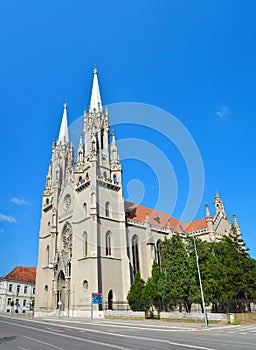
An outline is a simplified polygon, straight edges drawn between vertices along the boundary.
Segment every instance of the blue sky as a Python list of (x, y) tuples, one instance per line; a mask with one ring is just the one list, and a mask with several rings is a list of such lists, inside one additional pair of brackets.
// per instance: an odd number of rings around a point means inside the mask
[[(256, 79), (256, 34), (255, 17), (256, 5), (254, 1), (157, 0), (123, 1), (115, 0), (73, 1), (61, 0), (12, 0), (0, 3), (0, 63), (1, 118), (0, 233), (0, 276), (6, 273), (16, 265), (36, 266), (38, 238), (41, 209), (41, 194), (45, 184), (45, 177), (51, 155), (51, 144), (58, 136), (64, 100), (68, 101), (68, 116), (70, 124), (82, 115), (84, 107), (88, 108), (92, 78), (93, 65), (97, 62), (103, 104), (126, 102), (146, 103), (158, 107), (175, 116), (189, 132), (198, 148), (203, 161), (205, 181), (201, 205), (195, 218), (204, 217), (204, 203), (208, 201), (212, 214), (215, 191), (218, 190), (225, 204), (226, 212), (230, 217), (236, 213), (245, 240), (252, 256), (256, 257), (255, 231), (253, 226), (256, 194), (255, 182), (256, 174), (255, 156), (256, 146), (254, 125), (256, 101), (255, 83)], [(171, 213), (177, 217), (181, 216), (189, 190), (189, 180), (184, 161), (175, 147), (155, 131), (142, 126), (122, 123), (116, 127), (118, 140), (131, 137), (143, 139), (156, 146), (168, 158), (178, 180), (178, 192), (176, 204)], [(153, 208), (156, 202), (158, 174), (147, 163), (126, 158), (123, 163), (124, 170), (125, 194), (128, 198), (129, 185), (139, 195), (131, 198)], [(168, 212), (168, 203), (157, 208)]]

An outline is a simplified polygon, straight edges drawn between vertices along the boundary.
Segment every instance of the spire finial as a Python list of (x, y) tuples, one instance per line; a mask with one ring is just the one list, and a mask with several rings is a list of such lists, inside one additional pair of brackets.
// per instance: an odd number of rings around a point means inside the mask
[(79, 145), (82, 145), (83, 143), (83, 136), (81, 132), (80, 135)]
[(210, 213), (208, 203), (205, 203), (206, 213), (206, 217), (210, 217)]
[(98, 80), (98, 71), (96, 67), (96, 65), (94, 65), (94, 67), (93, 74), (94, 72), (93, 81), (92, 90), (90, 103), (89, 107), (89, 111), (92, 112), (101, 112), (102, 110), (102, 105), (99, 87)]
[(233, 215), (234, 227), (239, 227), (236, 215), (234, 213)]
[(62, 118), (60, 130), (59, 135), (57, 142), (57, 144), (63, 143), (62, 144), (70, 143), (69, 142), (68, 128), (67, 115), (67, 103), (65, 99), (64, 106), (63, 116)]
[(115, 143), (116, 141), (114, 128), (112, 131), (112, 143)]

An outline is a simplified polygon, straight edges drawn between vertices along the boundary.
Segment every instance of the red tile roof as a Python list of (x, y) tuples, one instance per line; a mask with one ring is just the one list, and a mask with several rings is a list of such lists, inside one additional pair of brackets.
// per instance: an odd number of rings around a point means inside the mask
[(154, 209), (149, 208), (136, 204), (129, 202), (125, 202), (125, 207), (126, 217), (137, 221), (144, 222), (146, 221), (146, 213), (149, 217), (150, 224), (158, 226), (168, 228), (168, 219), (170, 220), (171, 228), (176, 231), (181, 232), (192, 232), (192, 230), (198, 230), (202, 229), (207, 228), (207, 224), (205, 218), (204, 218), (187, 223), (184, 223), (171, 216), (167, 214)]
[(36, 268), (34, 267), (16, 266), (13, 270), (3, 277), (1, 278), (4, 279), (13, 280), (26, 282), (30, 282), (35, 283), (36, 277)]
[(185, 223), (185, 228), (186, 232), (192, 232), (194, 229), (195, 231), (203, 229), (208, 228), (207, 223), (205, 218), (203, 218), (201, 219), (190, 222), (186, 224)]
[(147, 215), (148, 213), (149, 217), (150, 224), (158, 226), (167, 228), (168, 226), (168, 220), (170, 220), (170, 224), (172, 229), (179, 231), (183, 231), (183, 223), (168, 214), (159, 211), (154, 209), (149, 208), (136, 204), (129, 202), (125, 202), (125, 207), (126, 217), (137, 221), (144, 222), (146, 221), (146, 213)]

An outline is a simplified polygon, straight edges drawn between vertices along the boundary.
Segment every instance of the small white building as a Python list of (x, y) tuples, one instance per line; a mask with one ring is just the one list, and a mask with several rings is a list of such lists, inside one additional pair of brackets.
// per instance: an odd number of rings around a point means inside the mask
[(0, 312), (13, 312), (24, 313), (32, 309), (34, 304), (35, 291), (36, 268), (32, 267), (16, 266), (13, 270), (3, 277), (0, 278)]

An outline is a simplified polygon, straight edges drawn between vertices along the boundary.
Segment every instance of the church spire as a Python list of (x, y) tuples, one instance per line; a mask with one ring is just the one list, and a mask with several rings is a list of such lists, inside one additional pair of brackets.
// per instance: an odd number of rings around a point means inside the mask
[(102, 110), (102, 104), (101, 99), (99, 86), (98, 79), (98, 71), (96, 67), (96, 65), (94, 65), (94, 69), (93, 71), (94, 75), (93, 80), (92, 90), (90, 103), (89, 112), (94, 112), (92, 111), (101, 112)]
[(209, 208), (208, 203), (205, 204), (206, 214), (206, 218), (210, 218), (211, 217)]
[(57, 144), (61, 144), (60, 143), (64, 144), (69, 143), (68, 127), (67, 118), (67, 104), (65, 101), (64, 106), (64, 108), (62, 120), (60, 129), (59, 136), (57, 142)]
[(216, 210), (216, 213), (221, 212), (224, 214), (225, 214), (224, 205), (224, 204), (220, 196), (219, 195), (218, 191), (216, 191), (216, 193), (214, 201), (215, 206)]
[(233, 214), (233, 218), (234, 224), (233, 225), (239, 233), (240, 235), (240, 227), (238, 223), (237, 218), (235, 214)]
[(216, 189), (216, 193), (215, 198), (220, 198), (218, 191)]
[(112, 134), (112, 155), (111, 153), (112, 157), (112, 161), (115, 163), (119, 163), (119, 155), (118, 153), (117, 144), (115, 136), (115, 132), (113, 129)]

